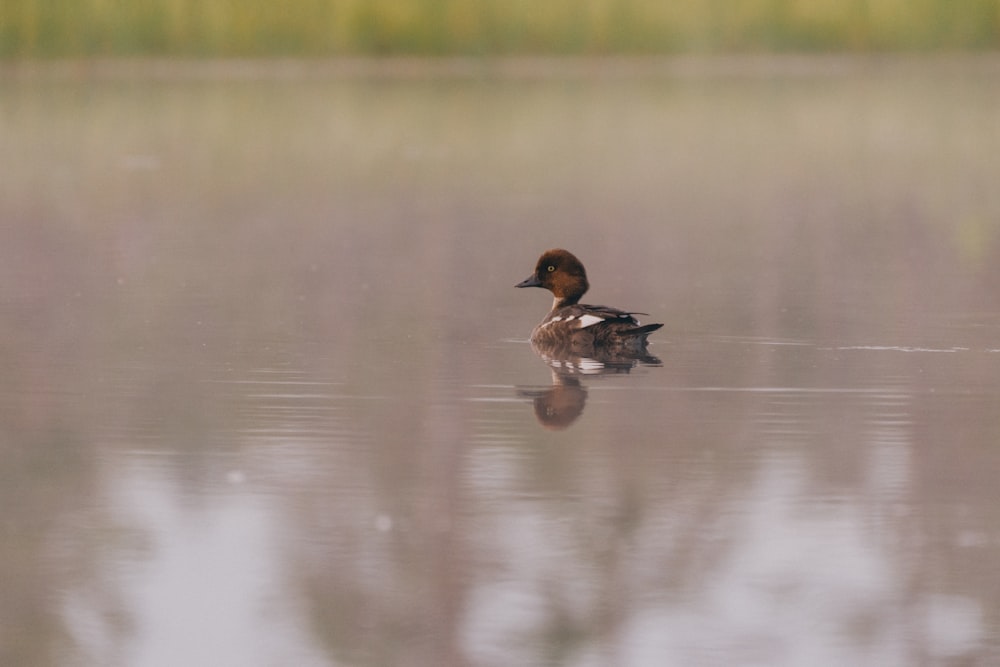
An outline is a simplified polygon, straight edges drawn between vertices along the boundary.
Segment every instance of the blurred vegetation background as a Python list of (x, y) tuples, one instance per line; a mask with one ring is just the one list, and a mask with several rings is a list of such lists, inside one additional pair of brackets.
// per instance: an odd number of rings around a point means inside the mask
[(683, 52), (965, 50), (996, 49), (1000, 44), (1000, 0), (704, 0), (689, 2), (647, 0), (296, 0), (287, 3), (271, 0), (1, 0), (0, 5), (0, 58), (118, 56), (302, 56), (405, 54), (426, 55), (579, 54), (646, 54)]

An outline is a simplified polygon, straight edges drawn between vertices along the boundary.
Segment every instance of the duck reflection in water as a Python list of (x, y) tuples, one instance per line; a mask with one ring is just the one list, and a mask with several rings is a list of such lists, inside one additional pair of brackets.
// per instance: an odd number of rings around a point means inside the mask
[(663, 365), (659, 359), (649, 354), (644, 354), (638, 357), (625, 357), (621, 355), (597, 354), (593, 356), (580, 356), (563, 349), (548, 347), (532, 342), (533, 350), (550, 366), (552, 373), (552, 386), (543, 388), (519, 388), (517, 392), (519, 396), (532, 399), (536, 417), (541, 425), (552, 430), (561, 430), (570, 426), (583, 412), (587, 398), (587, 387), (581, 380), (582, 376), (627, 374), (638, 364), (657, 366)]
[(589, 288), (584, 265), (571, 253), (562, 249), (551, 249), (541, 255), (533, 273), (515, 287), (540, 287), (550, 290), (554, 296), (552, 308), (546, 317), (532, 330), (531, 341), (534, 351), (553, 368), (553, 387), (542, 390), (519, 390), (520, 395), (533, 398), (537, 418), (546, 428), (559, 429), (569, 427), (582, 412), (587, 398), (586, 389), (579, 380), (580, 375), (628, 373), (636, 364), (661, 365), (660, 360), (647, 352), (647, 336), (664, 325), (658, 323), (643, 325), (634, 317), (639, 314), (610, 307), (580, 304), (579, 300)]

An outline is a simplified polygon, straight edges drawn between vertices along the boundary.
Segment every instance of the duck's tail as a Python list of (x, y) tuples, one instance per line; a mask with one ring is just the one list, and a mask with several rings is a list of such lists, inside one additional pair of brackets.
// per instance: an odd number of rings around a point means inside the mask
[(662, 323), (653, 323), (621, 331), (621, 335), (627, 337), (644, 337), (664, 326)]

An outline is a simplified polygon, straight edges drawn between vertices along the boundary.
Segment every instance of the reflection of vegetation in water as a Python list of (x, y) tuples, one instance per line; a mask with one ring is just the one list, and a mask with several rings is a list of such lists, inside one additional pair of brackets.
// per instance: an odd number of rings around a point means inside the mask
[(985, 48), (1000, 46), (1000, 22), (993, 0), (970, 0), (960, 3), (936, 0), (902, 4), (894, 0), (807, 0), (742, 0), (738, 2), (666, 3), (647, 0), (592, 0), (584, 6), (568, 1), (537, 3), (490, 0), (470, 4), (461, 0), (340, 0), (301, 0), (291, 5), (263, 0), (218, 0), (209, 4), (184, 0), (149, 0), (139, 3), (14, 0), (0, 4), (0, 56), (58, 56), (142, 54), (243, 55), (370, 53), (470, 54), (499, 53), (659, 53), (676, 51)]

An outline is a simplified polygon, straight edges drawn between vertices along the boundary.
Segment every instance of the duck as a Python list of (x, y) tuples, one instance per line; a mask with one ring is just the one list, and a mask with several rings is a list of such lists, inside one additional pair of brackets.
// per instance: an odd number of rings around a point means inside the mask
[(585, 267), (575, 255), (561, 247), (545, 251), (539, 258), (534, 271), (529, 277), (517, 284), (516, 288), (539, 287), (551, 291), (554, 297), (551, 311), (531, 332), (530, 341), (538, 350), (563, 350), (577, 356), (635, 355), (640, 358), (645, 357), (649, 334), (661, 328), (663, 323), (642, 324), (635, 316), (647, 314), (600, 305), (589, 305), (578, 303), (589, 288)]

